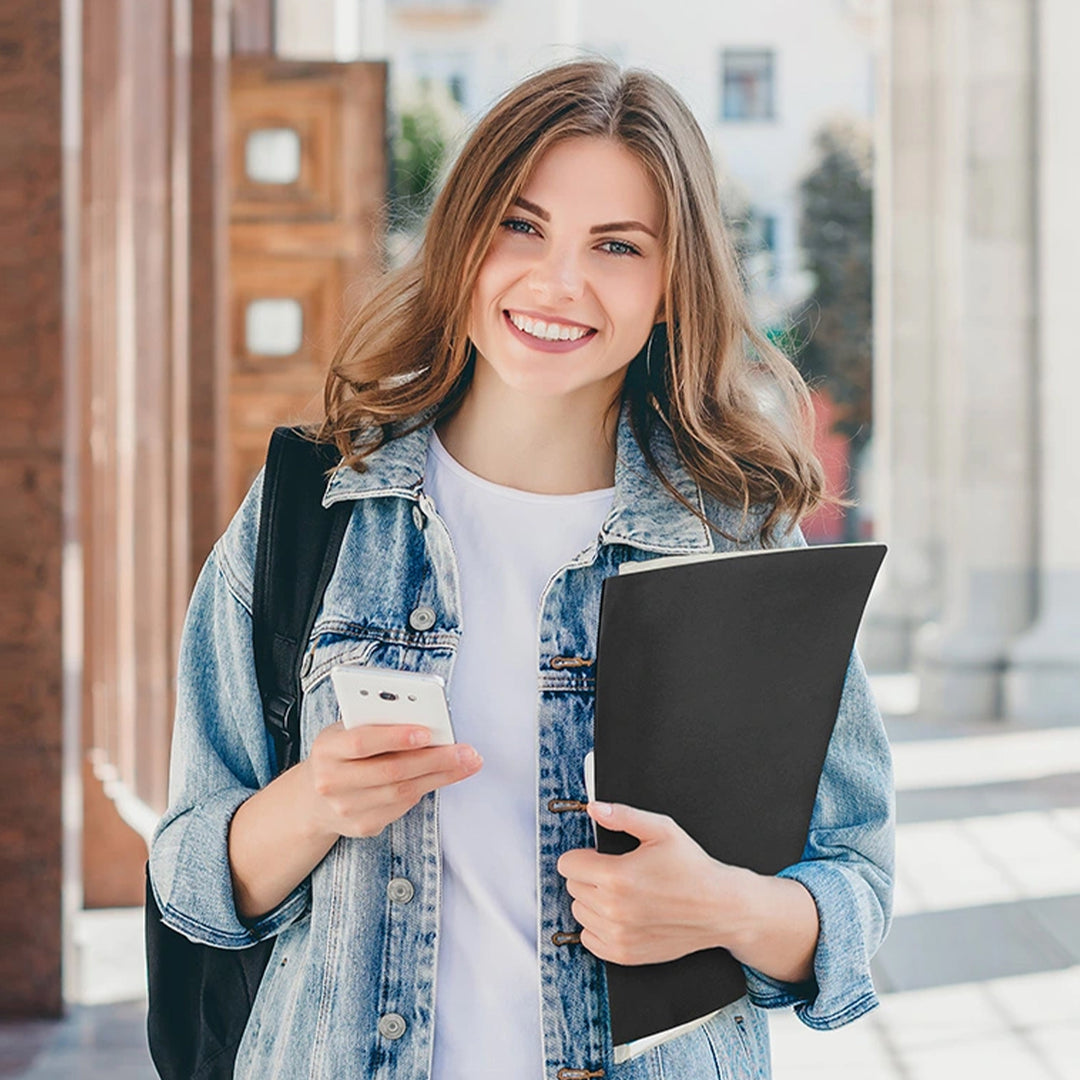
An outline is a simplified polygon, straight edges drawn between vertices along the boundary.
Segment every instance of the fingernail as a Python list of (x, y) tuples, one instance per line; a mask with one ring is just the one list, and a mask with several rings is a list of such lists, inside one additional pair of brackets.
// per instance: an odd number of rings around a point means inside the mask
[(482, 760), (479, 754), (471, 747), (462, 747), (457, 752), (458, 759), (461, 764), (468, 767), (473, 767), (479, 764)]
[(429, 729), (421, 728), (413, 731), (410, 735), (410, 743), (417, 746), (425, 744), (429, 742), (431, 738), (431, 733)]
[(605, 802), (594, 801), (590, 804), (594, 809), (597, 816), (606, 818), (611, 816), (613, 812), (613, 808), (612, 804)]

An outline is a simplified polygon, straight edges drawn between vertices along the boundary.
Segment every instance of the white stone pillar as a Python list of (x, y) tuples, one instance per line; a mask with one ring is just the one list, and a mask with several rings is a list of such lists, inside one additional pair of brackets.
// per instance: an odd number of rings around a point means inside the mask
[(1074, 0), (1038, 0), (1038, 273), (1038, 328), (1039, 446), (1038, 459), (1039, 609), (1036, 623), (1010, 650), (1011, 667), (1006, 674), (1006, 706), (1010, 715), (1034, 718), (1080, 716), (1080, 419), (1080, 348), (1075, 324), (1078, 253), (1080, 249), (1080, 204), (1077, 197), (1080, 172), (1080, 64), (1076, 61), (1080, 40), (1080, 5)]
[(382, 59), (386, 57), (387, 37), (387, 0), (275, 0), (275, 51), (278, 56), (289, 59), (349, 62), (360, 59)]
[(946, 542), (946, 601), (942, 620), (923, 626), (915, 640), (915, 668), (920, 677), (920, 711), (926, 715), (997, 716), (1003, 712), (1003, 674), (1013, 641), (1031, 622), (1034, 612), (1036, 539), (1033, 496), (1035, 416), (1034, 295), (1034, 0), (936, 0), (935, 6), (945, 17), (940, 39), (950, 51), (946, 71), (943, 210), (941, 225), (942, 335), (947, 347), (939, 352), (940, 406), (938, 419), (945, 484), (941, 520)]
[(334, 60), (336, 53), (335, 32), (336, 12), (336, 0), (278, 0), (275, 4), (275, 51), (278, 56), (289, 59)]
[(941, 213), (941, 70), (944, 50), (937, 47), (940, 15), (933, 0), (893, 0), (879, 84), (875, 192), (874, 505), (877, 537), (890, 546), (859, 640), (860, 653), (871, 671), (909, 670), (913, 632), (941, 609), (943, 572), (939, 448), (935, 423), (940, 313), (941, 292), (938, 223)]

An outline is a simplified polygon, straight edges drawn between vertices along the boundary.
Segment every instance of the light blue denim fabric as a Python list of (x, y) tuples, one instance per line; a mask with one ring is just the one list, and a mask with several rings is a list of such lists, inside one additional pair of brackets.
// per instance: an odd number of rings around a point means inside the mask
[[(273, 776), (273, 750), (263, 725), (251, 647), (251, 598), (261, 486), (260, 476), (197, 579), (182, 640), (168, 807), (150, 850), (153, 884), (166, 923), (195, 941), (235, 949), (276, 934), (276, 944), (238, 1054), (235, 1076), (244, 1080), (341, 1080), (346, 1077), (424, 1080), (430, 1076), (440, 900), (439, 798), (434, 791), (375, 838), (342, 839), (291, 896), (252, 925), (237, 917), (227, 855), (227, 828), (238, 805)], [(562, 851), (593, 845), (586, 814), (548, 810), (551, 798), (584, 800), (582, 760), (592, 743), (594, 681), (591, 667), (559, 667), (554, 657), (594, 658), (601, 584), (623, 561), (759, 545), (760, 508), (740, 532), (740, 513), (705, 496), (678, 461), (668, 433), (660, 428), (653, 448), (669, 479), (728, 533), (750, 538), (736, 545), (716, 536), (670, 496), (646, 466), (624, 412), (619, 419), (614, 503), (596, 541), (553, 575), (542, 597), (537, 631), (539, 644), (537, 754), (538, 951), (545, 1076), (557, 1080), (601, 1075), (607, 1080), (759, 1080), (770, 1076), (767, 1009), (790, 1004), (811, 1028), (837, 1028), (876, 1005), (868, 964), (890, 924), (894, 820), (890, 752), (862, 663), (853, 651), (802, 860), (781, 873), (802, 882), (816, 901), (822, 928), (811, 982), (787, 985), (747, 968), (748, 994), (700, 1027), (619, 1066), (613, 1064), (603, 964), (578, 944), (554, 945), (553, 932), (577, 928), (556, 862)], [(354, 502), (338, 564), (305, 654), (301, 750), (339, 716), (329, 674), (336, 663), (362, 663), (451, 676), (462, 620), (452, 539), (422, 488), (430, 422), (373, 453), (364, 472), (340, 471), (329, 480), (323, 503)], [(435, 624), (423, 632), (410, 628), (409, 613), (421, 604), (435, 609)], [(392, 878), (408, 878), (414, 893), (407, 889), (387, 891)], [(779, 546), (806, 543), (796, 526)], [(392, 1013), (404, 1023), (382, 1025), (379, 1020)]]

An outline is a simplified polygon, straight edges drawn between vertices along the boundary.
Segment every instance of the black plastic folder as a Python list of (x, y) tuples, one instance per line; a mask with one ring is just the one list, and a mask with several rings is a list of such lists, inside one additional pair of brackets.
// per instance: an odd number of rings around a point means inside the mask
[[(770, 875), (800, 859), (860, 620), (887, 547), (878, 543), (857, 543), (680, 557), (627, 565), (603, 584), (596, 665), (595, 764), (596, 797), (669, 815), (714, 858)], [(703, 1017), (746, 993), (742, 966), (725, 950), (717, 947), (657, 965), (624, 966), (606, 962), (613, 1044), (627, 1043)], [(597, 828), (597, 847), (601, 853), (622, 854), (638, 846), (635, 837)]]

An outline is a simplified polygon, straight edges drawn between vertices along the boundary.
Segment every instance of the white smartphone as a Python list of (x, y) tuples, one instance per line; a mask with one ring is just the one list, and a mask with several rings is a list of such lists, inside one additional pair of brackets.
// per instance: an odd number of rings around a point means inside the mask
[(438, 674), (404, 672), (399, 670), (357, 665), (342, 665), (331, 669), (331, 677), (345, 728), (367, 724), (389, 724), (416, 725), (429, 728), (432, 733), (431, 745), (447, 745), (455, 743), (444, 681)]

